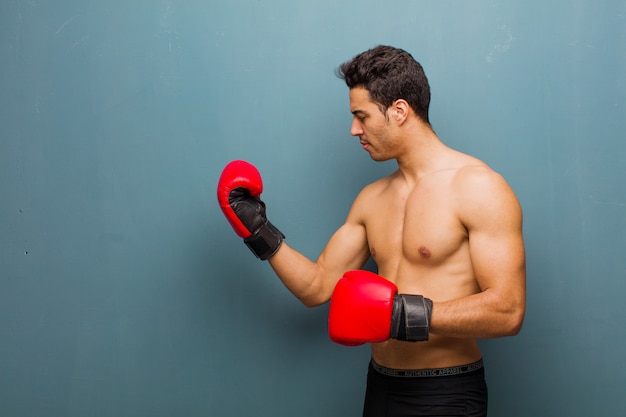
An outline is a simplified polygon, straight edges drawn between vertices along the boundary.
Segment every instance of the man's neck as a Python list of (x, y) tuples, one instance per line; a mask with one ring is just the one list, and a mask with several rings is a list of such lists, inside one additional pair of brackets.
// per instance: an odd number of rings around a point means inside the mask
[(396, 158), (399, 170), (408, 182), (416, 182), (425, 175), (443, 169), (447, 168), (450, 155), (455, 151), (443, 144), (432, 129), (428, 125), (424, 125), (420, 129), (416, 129), (407, 136), (407, 146), (402, 154)]

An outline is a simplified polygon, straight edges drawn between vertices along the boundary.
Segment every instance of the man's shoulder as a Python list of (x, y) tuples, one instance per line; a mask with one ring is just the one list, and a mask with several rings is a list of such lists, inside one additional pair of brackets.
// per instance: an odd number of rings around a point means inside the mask
[(368, 184), (363, 187), (360, 193), (362, 195), (370, 196), (378, 194), (389, 188), (394, 179), (398, 175), (398, 171), (394, 171), (394, 172), (387, 176), (378, 179)]
[(360, 213), (362, 217), (369, 213), (373, 207), (377, 206), (380, 201), (384, 201), (389, 199), (385, 197), (385, 193), (390, 187), (393, 181), (393, 178), (396, 173), (392, 173), (391, 175), (378, 179), (364, 186), (357, 195), (352, 205), (352, 211)]
[(517, 216), (521, 214), (521, 207), (516, 195), (504, 177), (484, 163), (468, 164), (457, 171), (453, 181), (453, 191), (457, 201), (459, 213), (464, 223), (470, 223), (474, 220), (482, 218), (491, 221), (498, 217)]
[(493, 189), (500, 189), (503, 187), (508, 188), (508, 184), (502, 175), (483, 162), (475, 158), (469, 158), (467, 163), (460, 166), (456, 171), (454, 177), (454, 184), (458, 191), (468, 190), (476, 192), (488, 192)]

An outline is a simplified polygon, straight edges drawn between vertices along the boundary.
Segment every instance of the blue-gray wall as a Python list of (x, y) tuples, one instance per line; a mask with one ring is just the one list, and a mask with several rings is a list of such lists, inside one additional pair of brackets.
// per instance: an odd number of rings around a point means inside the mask
[(404, 47), (423, 63), (433, 87), (432, 122), (440, 137), (451, 146), (485, 160), (508, 179), (523, 203), (528, 261), (528, 312), (524, 329), (518, 337), (484, 342), (493, 417), (616, 416), (626, 413), (626, 359), (626, 256), (626, 1), (405, 1), (167, 0), (3, 0), (0, 11), (0, 416), (16, 416), (220, 416), (360, 416), (368, 349), (333, 346), (326, 336), (326, 308), (305, 309), (284, 289), (267, 265), (256, 260), (233, 233), (215, 203), (215, 186), (222, 167), (233, 158), (249, 159), (263, 172), (270, 218), (287, 234), (289, 243), (314, 258), (343, 219), (359, 188), (394, 169), (393, 163), (374, 164), (349, 135), (348, 90), (332, 73), (338, 64), (377, 43)]

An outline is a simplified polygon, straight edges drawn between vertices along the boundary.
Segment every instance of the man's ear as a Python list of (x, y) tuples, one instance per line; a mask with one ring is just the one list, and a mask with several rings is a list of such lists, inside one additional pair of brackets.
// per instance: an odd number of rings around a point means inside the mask
[(410, 107), (407, 101), (403, 99), (397, 99), (391, 106), (391, 116), (394, 120), (400, 124), (404, 123), (408, 116), (410, 111)]

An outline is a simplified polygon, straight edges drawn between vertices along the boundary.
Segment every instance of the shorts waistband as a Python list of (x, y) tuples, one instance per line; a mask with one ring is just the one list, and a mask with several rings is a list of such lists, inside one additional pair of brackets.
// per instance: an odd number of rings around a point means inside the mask
[(476, 371), (484, 367), (483, 358), (473, 363), (465, 365), (441, 368), (433, 368), (413, 370), (390, 369), (380, 365), (371, 360), (370, 363), (373, 369), (377, 372), (384, 375), (394, 377), (433, 377), (450, 376), (464, 374)]

